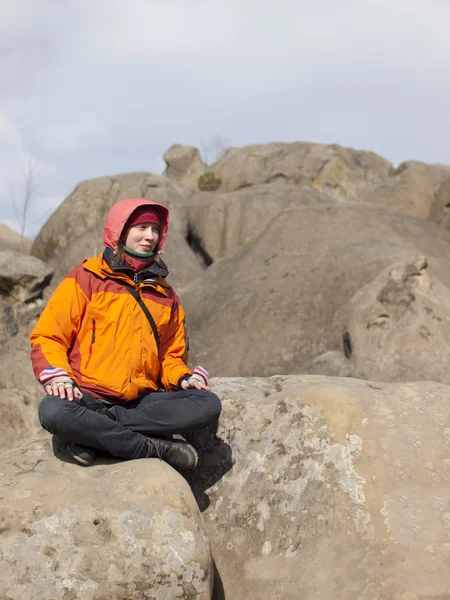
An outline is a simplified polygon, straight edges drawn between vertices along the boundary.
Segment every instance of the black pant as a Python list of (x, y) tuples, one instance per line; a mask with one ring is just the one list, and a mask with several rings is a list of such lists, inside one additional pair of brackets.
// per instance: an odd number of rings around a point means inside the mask
[(221, 404), (219, 399), (215, 394), (203, 390), (190, 389), (174, 392), (157, 392), (151, 393), (135, 401), (112, 405), (104, 402), (84, 392), (82, 399), (70, 401), (53, 396), (46, 396), (39, 405), (39, 419), (42, 427), (51, 433), (71, 442), (107, 451), (111, 455), (124, 459), (131, 459), (137, 457), (145, 444), (145, 436), (162, 437), (168, 435), (190, 433), (216, 422), (220, 416)]

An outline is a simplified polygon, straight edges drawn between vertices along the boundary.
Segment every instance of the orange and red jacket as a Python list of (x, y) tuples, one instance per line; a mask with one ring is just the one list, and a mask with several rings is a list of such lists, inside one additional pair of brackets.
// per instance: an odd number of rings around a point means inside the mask
[[(192, 372), (186, 365), (188, 349), (184, 311), (175, 292), (161, 275), (137, 284), (123, 272), (112, 269), (104, 259), (102, 254), (98, 257), (88, 259), (68, 273), (55, 291), (43, 312), (31, 335), (31, 359), (36, 379), (41, 380), (41, 374), (53, 368), (67, 372), (80, 389), (97, 397), (115, 401), (131, 401), (144, 394), (162, 387), (167, 390), (179, 389), (180, 379)], [(155, 321), (160, 339), (159, 349), (151, 328), (143, 311), (136, 300), (124, 286), (120, 284), (120, 279), (136, 288)]]

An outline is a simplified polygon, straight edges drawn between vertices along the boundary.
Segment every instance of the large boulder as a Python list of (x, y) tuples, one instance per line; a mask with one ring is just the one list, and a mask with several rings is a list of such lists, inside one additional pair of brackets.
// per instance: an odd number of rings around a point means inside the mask
[(36, 258), (11, 251), (2, 251), (0, 256), (0, 410), (2, 417), (0, 424), (0, 450), (6, 449), (35, 434), (39, 429), (37, 417), (37, 405), (43, 394), (42, 388), (36, 381), (33, 375), (29, 355), (30, 349), (28, 339), (30, 331), (44, 306), (42, 296), (45, 288), (52, 276), (52, 272), (46, 265)]
[(192, 492), (184, 479), (168, 465), (155, 459), (116, 463), (109, 461), (85, 469), (70, 463), (68, 458), (55, 446), (60, 459), (53, 455), (50, 439), (28, 442), (0, 456), (1, 481), (0, 528), (2, 533), (0, 543), (0, 586), (2, 597), (9, 600), (67, 600), (72, 597), (87, 600), (140, 600), (144, 598), (156, 600), (210, 600), (212, 587), (213, 568), (208, 537)]
[(374, 153), (344, 148), (337, 145), (326, 145), (307, 142), (295, 142), (293, 143), (276, 143), (249, 145), (242, 148), (230, 148), (225, 155), (210, 168), (222, 181), (221, 191), (232, 191), (256, 184), (269, 183), (289, 183), (305, 187), (314, 187), (338, 198), (356, 197), (361, 190), (376, 185), (389, 176), (393, 169), (391, 163)]
[(0, 250), (12, 250), (26, 254), (28, 254), (30, 250), (32, 244), (32, 240), (25, 236), (22, 236), (18, 233), (3, 223), (0, 223)]
[(43, 297), (43, 291), (48, 285), (53, 275), (53, 271), (45, 264), (40, 259), (10, 250), (0, 251), (0, 295), (3, 297), (9, 297), (18, 302), (29, 303)]
[[(428, 221), (416, 219), (369, 203), (330, 201), (281, 211), (257, 238), (211, 265), (200, 278), (184, 291), (183, 299), (192, 329), (192, 355), (195, 362), (208, 365), (211, 372), (223, 375), (259, 376), (302, 372), (307, 363), (324, 352), (342, 350), (345, 330), (344, 309), (358, 290), (370, 282), (384, 269), (398, 261), (425, 255), (436, 278), (444, 285), (450, 287), (450, 273), (447, 265), (450, 254), (449, 235)], [(394, 363), (397, 349), (393, 347), (391, 359)]]
[(363, 202), (371, 202), (418, 217), (437, 219), (432, 215), (439, 212), (440, 201), (437, 197), (440, 187), (450, 175), (450, 165), (428, 164), (417, 161), (405, 161), (395, 169), (388, 161), (374, 153), (345, 148), (338, 145), (327, 145), (304, 142), (275, 143), (252, 145), (241, 148), (231, 148), (209, 168), (203, 163), (196, 148), (177, 145), (171, 147), (165, 155), (167, 167), (164, 174), (171, 179), (175, 179), (194, 190), (198, 190), (198, 178), (205, 170), (212, 171), (221, 182), (218, 192), (222, 195), (221, 204), (225, 192), (244, 189), (261, 184), (290, 184), (307, 189), (312, 187), (332, 197), (343, 199), (358, 199)]
[(344, 327), (347, 338), (347, 369), (354, 377), (376, 379), (386, 381), (413, 381), (421, 379), (450, 383), (448, 367), (450, 360), (450, 288), (442, 284), (428, 264), (427, 258), (418, 256), (390, 266), (357, 292), (345, 308)]
[(442, 165), (427, 164), (415, 161), (408, 161), (403, 163), (386, 179), (373, 188), (362, 191), (359, 197), (360, 201), (371, 202), (417, 217), (427, 219), (432, 212), (436, 196), (442, 183), (450, 176), (450, 166)]
[(199, 244), (211, 261), (227, 256), (238, 248), (257, 238), (266, 228), (272, 219), (285, 209), (319, 204), (330, 200), (328, 195), (314, 188), (304, 188), (293, 184), (273, 183), (271, 184), (257, 184), (234, 191), (221, 193), (203, 192), (192, 195), (187, 202), (187, 208), (189, 225), (193, 235), (199, 240)]
[(80, 183), (62, 204), (58, 207), (45, 224), (34, 242), (31, 253), (45, 261), (55, 270), (53, 288), (67, 272), (87, 257), (99, 255), (103, 248), (103, 232), (106, 214), (115, 203), (124, 198), (142, 198), (157, 201), (168, 207), (171, 212), (171, 222), (165, 248), (165, 256), (171, 273), (169, 282), (176, 287), (183, 285), (202, 272), (202, 267), (186, 240), (188, 233), (187, 217), (184, 204), (192, 192), (187, 188), (176, 181), (172, 181), (165, 177), (148, 173), (133, 173), (110, 177), (104, 177)]
[[(208, 471), (203, 472), (202, 489), (209, 483), (209, 504), (204, 513), (215, 560), (224, 588), (222, 597), (258, 600), (336, 600), (443, 600), (450, 597), (450, 428), (449, 387), (431, 382), (388, 384), (357, 380), (310, 376), (290, 376), (265, 379), (213, 379), (214, 390), (222, 397), (224, 404), (218, 435), (232, 447), (234, 467), (220, 481), (208, 480)], [(220, 468), (223, 456), (211, 445), (209, 474)]]
[(164, 154), (164, 159), (166, 164), (166, 168), (164, 175), (171, 179), (175, 179), (192, 188), (197, 189), (199, 176), (203, 173), (207, 166), (202, 160), (198, 149), (194, 147), (190, 147), (176, 144), (170, 147)]
[[(212, 261), (227, 255), (235, 249), (256, 238), (266, 227), (272, 218), (284, 209), (323, 202), (333, 196), (332, 188), (309, 181), (294, 183), (284, 183), (276, 180), (271, 183), (254, 183), (233, 191), (201, 192), (192, 195), (187, 202), (189, 226), (205, 253)], [(432, 165), (413, 161), (409, 161), (401, 164), (397, 169), (378, 181), (376, 185), (368, 181), (366, 187), (361, 187), (356, 197), (349, 195), (349, 199), (372, 203), (424, 219), (428, 218), (444, 227), (449, 201), (449, 182), (450, 166)], [(264, 146), (261, 152), (270, 150)], [(346, 201), (343, 196), (339, 201)]]
[(435, 195), (434, 201), (429, 216), (430, 220), (438, 224), (446, 230), (450, 230), (450, 175), (441, 184)]

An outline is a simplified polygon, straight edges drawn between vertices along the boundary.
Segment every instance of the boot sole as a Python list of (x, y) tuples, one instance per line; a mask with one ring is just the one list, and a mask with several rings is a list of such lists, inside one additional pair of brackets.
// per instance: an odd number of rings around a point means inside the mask
[(85, 466), (91, 466), (95, 459), (95, 455), (88, 459), (85, 459), (81, 456), (72, 450), (71, 445), (70, 443), (67, 447), (67, 450), (71, 457), (79, 464)]

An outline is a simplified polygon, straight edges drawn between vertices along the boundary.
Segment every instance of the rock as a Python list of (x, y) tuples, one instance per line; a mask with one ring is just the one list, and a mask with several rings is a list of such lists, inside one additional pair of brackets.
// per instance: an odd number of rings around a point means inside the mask
[(171, 181), (167, 177), (145, 173), (133, 173), (90, 180), (80, 183), (66, 200), (61, 204), (44, 225), (34, 243), (31, 251), (34, 255), (46, 260), (55, 270), (52, 289), (57, 285), (68, 271), (88, 257), (97, 255), (103, 250), (103, 231), (106, 214), (115, 203), (124, 198), (143, 198), (159, 202), (168, 207), (171, 212), (171, 222), (165, 248), (165, 259), (170, 271), (170, 283), (176, 288), (185, 284), (202, 273), (202, 267), (186, 242), (187, 230), (187, 216), (184, 204), (192, 192), (187, 188), (176, 181)]
[(222, 181), (221, 190), (232, 191), (256, 184), (269, 183), (289, 183), (305, 187), (313, 187), (334, 197), (343, 198), (356, 197), (361, 190), (376, 185), (388, 177), (392, 170), (392, 164), (374, 153), (344, 148), (337, 145), (325, 145), (306, 142), (295, 142), (293, 143), (277, 143), (250, 145), (243, 148), (232, 148), (210, 168)]
[[(232, 447), (234, 467), (209, 488), (209, 506), (204, 513), (215, 560), (224, 588), (224, 597), (258, 600), (291, 600), (301, 595), (302, 600), (363, 600), (433, 600), (450, 596), (450, 547), (448, 541), (450, 517), (450, 411), (448, 402), (450, 387), (430, 382), (391, 384), (316, 376), (291, 376), (263, 379), (212, 379), (213, 388), (223, 399), (224, 406), (218, 435)], [(220, 466), (220, 458), (211, 446), (210, 473)], [(208, 486), (207, 474), (201, 487)]]
[(0, 412), (2, 416), (0, 427), (0, 450), (6, 449), (35, 434), (39, 429), (37, 417), (37, 404), (43, 394), (42, 388), (34, 378), (29, 357), (30, 349), (28, 339), (30, 330), (44, 307), (42, 295), (52, 276), (52, 271), (41, 261), (31, 256), (8, 250), (0, 252)]
[(198, 178), (205, 170), (207, 166), (202, 160), (198, 149), (194, 147), (189, 147), (176, 144), (170, 147), (164, 154), (164, 159), (166, 163), (166, 168), (164, 175), (170, 179), (174, 179), (180, 181), (194, 190), (198, 190)]
[(38, 313), (42, 310), (43, 304), (28, 305), (24, 308), (0, 302), (0, 412), (2, 416), (0, 424), (0, 451), (4, 451), (37, 434), (40, 429), (37, 417), (37, 407), (44, 394), (42, 387), (35, 379), (31, 367), (30, 357), (29, 332), (35, 321)]
[(414, 381), (424, 379), (450, 384), (448, 366), (450, 359), (450, 289), (439, 280), (425, 257), (415, 257), (390, 266), (357, 292), (348, 305), (344, 327), (351, 339), (352, 352), (348, 367), (353, 377), (366, 378), (370, 373), (370, 378), (386, 381)]
[(284, 209), (319, 204), (330, 200), (328, 195), (315, 189), (302, 188), (292, 184), (274, 183), (270, 184), (258, 184), (231, 192), (225, 193), (198, 193), (190, 197), (186, 204), (190, 228), (198, 238), (202, 248), (212, 262), (217, 259), (228, 255), (238, 248), (255, 239), (265, 230), (270, 221)]
[(430, 220), (438, 224), (446, 230), (450, 230), (450, 216), (449, 212), (450, 204), (450, 177), (447, 177), (442, 183), (436, 193), (434, 201), (429, 216)]
[(37, 406), (44, 394), (42, 387), (35, 379), (31, 367), (30, 356), (29, 333), (44, 306), (43, 302), (39, 301), (25, 305), (19, 303), (12, 303), (0, 298), (0, 412), (2, 416), (0, 424), (0, 452), (10, 448), (35, 435), (40, 429), (37, 417)]
[(32, 256), (28, 256), (21, 253), (9, 250), (0, 251), (0, 292), (1, 296), (11, 298), (15, 301), (19, 302), (30, 303), (42, 297), (43, 291), (50, 281), (52, 277), (53, 273), (43, 262)]
[(21, 237), (21, 235), (3, 223), (0, 223), (0, 251), (7, 250), (11, 250), (28, 254), (30, 250), (32, 244), (32, 240), (27, 237)]
[(415, 161), (408, 161), (400, 165), (390, 177), (382, 181), (379, 185), (361, 192), (359, 199), (364, 202), (372, 202), (417, 217), (425, 219), (429, 217), (435, 200), (435, 196), (442, 183), (450, 174), (450, 166), (427, 164)]
[[(0, 374), (0, 409), (2, 416), (0, 423), (0, 453), (13, 447), (38, 433), (40, 428), (37, 418), (37, 413), (36, 400), (34, 396), (34, 390), (29, 388), (25, 385), (21, 385), (21, 381), (10, 378), (5, 381), (4, 374), (4, 369), (2, 368)], [(41, 391), (40, 395), (42, 398), (43, 394)]]
[[(400, 260), (409, 260), (411, 256), (426, 256), (433, 274), (444, 285), (450, 288), (450, 275), (447, 258), (450, 254), (449, 234), (429, 222), (373, 205), (347, 201), (329, 201), (283, 210), (271, 220), (264, 231), (254, 240), (211, 265), (198, 280), (184, 290), (183, 299), (191, 330), (191, 358), (194, 364), (206, 364), (211, 373), (227, 376), (262, 376), (278, 374), (301, 373), (308, 369), (311, 360), (327, 351), (342, 351), (346, 320), (345, 309), (358, 290), (369, 283), (385, 269)], [(397, 348), (392, 347), (389, 360), (395, 363)], [(370, 372), (364, 375), (371, 378)]]
[(212, 584), (212, 563), (208, 538), (200, 513), (186, 481), (168, 465), (156, 459), (100, 464), (84, 468), (54, 457), (47, 438), (28, 442), (2, 455), (0, 461), (2, 474), (1, 491), (0, 588), (4, 598), (10, 600), (67, 600), (72, 597), (87, 600), (139, 600), (146, 598), (157, 600), (210, 600)]
[(355, 376), (355, 368), (353, 362), (350, 362), (343, 351), (327, 351), (307, 362), (303, 365), (302, 370), (305, 374), (319, 374), (340, 377), (350, 377)]

